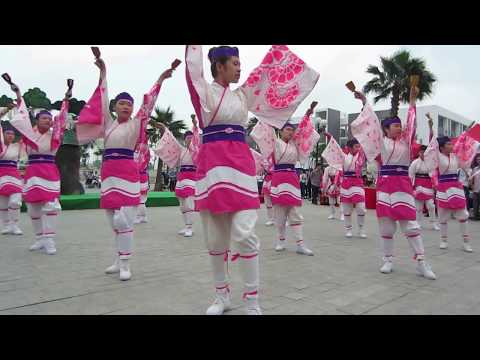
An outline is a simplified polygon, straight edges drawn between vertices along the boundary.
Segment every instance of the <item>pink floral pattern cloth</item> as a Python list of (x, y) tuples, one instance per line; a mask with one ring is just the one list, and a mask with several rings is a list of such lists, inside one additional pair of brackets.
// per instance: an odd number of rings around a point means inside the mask
[(264, 122), (273, 127), (280, 128), (288, 121), (299, 105), (312, 90), (316, 84), (320, 75), (295, 54), (285, 45), (273, 45), (265, 57), (260, 65), (251, 72), (246, 82), (242, 85), (242, 89), (249, 101), (248, 108), (260, 121)]
[(166, 128), (165, 131), (157, 146), (156, 153), (162, 160), (162, 161), (166, 163), (168, 167), (175, 167), (178, 165), (178, 161), (181, 156), (182, 150), (182, 146), (178, 142), (171, 132)]
[(351, 128), (352, 134), (359, 142), (362, 146), (363, 150), (368, 161), (373, 161), (381, 152), (382, 132), (378, 118), (369, 104), (366, 104), (364, 108), (356, 120), (351, 123)]

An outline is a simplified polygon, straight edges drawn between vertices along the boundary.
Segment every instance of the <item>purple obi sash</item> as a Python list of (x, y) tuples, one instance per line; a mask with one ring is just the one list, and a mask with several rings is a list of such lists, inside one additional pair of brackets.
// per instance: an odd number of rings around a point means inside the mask
[(182, 165), (180, 168), (180, 172), (195, 172), (197, 169), (195, 165)]
[(211, 142), (222, 141), (234, 141), (241, 142), (245, 143), (245, 130), (243, 126), (237, 125), (213, 125), (207, 127), (203, 129), (202, 140), (203, 138), (203, 144)]
[(133, 160), (134, 158), (134, 151), (129, 149), (121, 148), (112, 148), (110, 149), (105, 149), (104, 152), (103, 157), (103, 161), (112, 160), (124, 160), (122, 159)]
[(382, 165), (380, 171), (380, 176), (408, 176), (408, 171), (409, 167), (408, 166), (400, 165)]
[(418, 178), (430, 179), (430, 176), (428, 174), (422, 173), (417, 173), (416, 172), (415, 177)]
[(34, 154), (30, 154), (28, 158), (28, 164), (32, 164), (49, 163), (55, 163), (55, 157), (54, 155)]
[(355, 178), (360, 178), (360, 176), (357, 176), (356, 172), (354, 171), (345, 171), (343, 175), (344, 177)]
[(293, 164), (275, 164), (274, 169), (275, 172), (282, 171), (295, 171), (295, 165)]
[(11, 160), (0, 160), (0, 167), (17, 167), (17, 161)]
[(444, 183), (442, 182), (458, 181), (458, 174), (446, 174), (444, 175), (440, 175), (439, 178), (439, 182), (440, 182)]

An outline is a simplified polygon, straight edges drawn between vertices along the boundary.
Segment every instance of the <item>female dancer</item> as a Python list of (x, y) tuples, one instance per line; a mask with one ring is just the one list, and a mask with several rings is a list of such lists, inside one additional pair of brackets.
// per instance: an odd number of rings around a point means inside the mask
[(137, 209), (136, 220), (135, 218), (134, 224), (147, 223), (148, 221), (147, 217), (146, 202), (148, 198), (149, 184), (148, 167), (150, 159), (150, 150), (148, 146), (148, 139), (149, 138), (145, 137), (145, 142), (141, 144), (138, 144), (137, 149), (134, 154), (134, 158), (137, 163), (139, 171), (140, 191), (140, 203)]
[[(425, 205), (428, 211), (431, 225), (433, 230), (439, 231), (440, 229), (437, 224), (435, 209), (432, 173), (428, 171), (427, 167), (424, 161), (424, 153), (428, 146), (420, 145), (418, 152), (418, 158), (412, 162), (409, 168), (409, 175), (412, 181), (414, 189), (414, 194), (417, 212), (417, 220), (420, 224), (423, 217), (423, 211)], [(433, 121), (428, 113), (427, 115), (430, 132), (429, 141), (432, 141), (433, 137)]]
[(55, 237), (58, 214), (61, 209), (59, 201), (60, 191), (60, 177), (58, 169), (55, 163), (55, 156), (62, 142), (66, 124), (66, 119), (68, 115), (69, 101), (72, 95), (71, 86), (65, 95), (59, 115), (52, 122), (52, 115), (49, 111), (43, 110), (36, 114), (37, 125), (35, 129), (32, 128), (28, 111), (24, 100), (21, 95), (20, 90), (17, 85), (12, 85), (12, 90), (16, 92), (18, 109), (11, 123), (23, 136), (23, 141), (26, 145), (26, 151), (28, 155), (28, 163), (24, 178), (23, 198), (27, 205), (27, 209), (31, 219), (36, 238), (35, 243), (30, 247), (31, 251), (44, 249), (47, 254), (52, 255), (56, 253)]
[[(0, 214), (2, 218), (3, 228), (1, 234), (7, 234), (22, 235), (23, 233), (18, 225), (19, 218), (22, 201), (23, 180), (17, 168), (17, 162), (24, 155), (25, 151), (22, 141), (14, 142), (15, 138), (15, 132), (11, 129), (5, 129), (0, 134)], [(11, 109), (15, 106), (13, 104), (4, 110), (0, 110), (0, 119)]]
[(285, 46), (273, 46), (259, 67), (252, 72), (244, 85), (234, 91), (230, 90), (230, 84), (239, 82), (240, 75), (240, 62), (238, 48), (223, 46), (210, 49), (208, 56), (214, 81), (210, 84), (203, 78), (203, 59), (202, 46), (192, 45), (186, 47), (187, 83), (200, 126), (203, 130), (202, 143), (198, 156), (196, 192), (196, 207), (200, 212), (207, 248), (209, 252), (215, 281), (216, 299), (208, 309), (206, 314), (223, 314), (230, 306), (230, 292), (224, 260), (228, 255), (231, 241), (235, 244), (239, 254), (232, 258), (239, 258), (241, 274), (245, 285), (244, 295), (248, 314), (261, 314), (258, 298), (259, 275), (258, 270), (258, 257), (259, 245), (254, 230), (259, 202), (255, 162), (252, 154), (245, 140), (245, 128), (248, 122), (248, 111), (252, 112), (263, 122), (282, 128), (285, 121), (277, 120), (289, 118), (303, 99), (310, 93), (318, 79), (318, 74), (311, 69)]
[(380, 270), (383, 273), (391, 273), (393, 269), (393, 259), (394, 247), (393, 237), (396, 231), (397, 221), (402, 231), (407, 238), (417, 263), (417, 273), (428, 279), (436, 279), (435, 275), (428, 265), (425, 260), (424, 248), (419, 226), (416, 220), (416, 211), (412, 184), (408, 174), (408, 170), (411, 157), (412, 145), (415, 133), (416, 99), (419, 90), (416, 86), (412, 86), (410, 92), (410, 105), (406, 126), (402, 128), (401, 120), (397, 117), (388, 118), (382, 121), (380, 128), (377, 116), (366, 102), (365, 94), (355, 91), (355, 97), (362, 100), (364, 107), (360, 115), (351, 125), (352, 133), (362, 146), (369, 161), (373, 161), (380, 154), (381, 167), (377, 182), (377, 199), (376, 208), (380, 231), (384, 247), (384, 263)]
[(261, 163), (265, 174), (262, 186), (262, 193), (264, 200), (265, 206), (267, 210), (267, 222), (264, 224), (267, 226), (274, 226), (274, 215), (271, 194), (271, 185), (273, 170), (274, 167), (271, 158), (269, 160), (265, 160)]
[[(299, 177), (295, 169), (296, 162), (303, 163), (309, 156), (312, 148), (319, 139), (319, 135), (315, 130), (311, 124), (310, 117), (313, 112), (313, 106), (307, 112), (304, 118), (296, 131), (294, 124), (286, 123), (281, 130), (280, 137), (275, 140), (275, 147), (271, 153), (262, 153), (265, 158), (273, 157), (274, 163), (274, 170), (272, 178), (271, 193), (275, 221), (278, 233), (278, 238), (275, 245), (275, 251), (281, 251), (285, 250), (286, 231), (287, 220), (293, 232), (297, 244), (297, 248), (296, 252), (299, 254), (313, 256), (313, 252), (305, 246), (303, 235), (303, 217), (298, 209), (302, 206)], [(252, 136), (260, 145), (260, 140), (255, 137), (255, 132), (252, 132)], [(271, 132), (273, 135), (273, 128)]]
[(179, 144), (168, 128), (161, 123), (155, 123), (154, 126), (160, 129), (163, 134), (155, 151), (156, 153), (169, 167), (174, 168), (180, 165), (180, 171), (178, 175), (175, 190), (176, 195), (180, 203), (180, 210), (182, 214), (185, 227), (177, 233), (186, 237), (191, 237), (193, 234), (192, 225), (193, 227), (193, 214), (195, 210), (195, 204), (194, 200), (196, 175), (196, 164), (199, 148), (200, 138), (196, 120), (193, 114), (192, 118), (193, 126), (193, 131), (186, 131), (184, 135), (185, 147)]
[(113, 120), (109, 107), (109, 101), (107, 88), (106, 67), (104, 61), (98, 56), (94, 64), (100, 69), (99, 84), (88, 104), (82, 109), (77, 124), (77, 136), (80, 143), (85, 143), (103, 137), (105, 148), (101, 171), (101, 194), (100, 207), (106, 210), (107, 218), (114, 233), (116, 249), (114, 264), (104, 271), (108, 274), (119, 273), (120, 280), (129, 280), (132, 276), (129, 264), (133, 248), (133, 224), (140, 201), (140, 187), (138, 166), (134, 159), (134, 149), (140, 144), (145, 143), (145, 129), (164, 80), (172, 76), (172, 68), (163, 72), (150, 91), (144, 96), (143, 103), (137, 114), (132, 119), (134, 100), (128, 93), (122, 92), (116, 96), (114, 110), (118, 118)]
[(440, 137), (431, 141), (425, 152), (424, 159), (426, 165), (429, 171), (438, 171), (439, 177), (439, 182), (436, 195), (440, 224), (441, 239), (440, 244), (440, 249), (447, 249), (448, 245), (448, 231), (447, 223), (452, 214), (459, 222), (460, 234), (463, 239), (463, 250), (467, 252), (473, 252), (472, 248), (469, 242), (469, 236), (467, 226), (469, 214), (466, 208), (466, 200), (464, 190), (462, 185), (458, 180), (458, 169), (469, 169), (475, 155), (476, 146), (479, 146), (477, 142), (469, 136), (467, 132), (465, 132), (457, 138), (454, 145), (452, 141), (449, 137), (445, 136)]
[[(329, 166), (325, 169), (322, 181), (322, 190), (325, 196), (327, 196), (329, 201), (330, 213), (328, 220), (332, 220), (335, 219), (335, 205), (337, 201), (340, 205), (339, 197), (340, 193), (341, 175), (339, 168), (333, 166)], [(343, 212), (341, 206), (340, 208), (341, 216), (340, 220), (344, 220)]]
[[(366, 212), (365, 201), (365, 194), (362, 176), (362, 168), (365, 162), (365, 156), (359, 143), (355, 138), (351, 139), (346, 143), (349, 151), (346, 155), (337, 142), (329, 133), (325, 133), (329, 142), (322, 155), (332, 168), (342, 168), (342, 178), (340, 189), (340, 200), (345, 223), (346, 237), (351, 239), (352, 235), (352, 220), (351, 218), (354, 207), (356, 209), (359, 231), (359, 235), (362, 239), (367, 237), (364, 231), (364, 225)], [(331, 214), (334, 216), (334, 207)]]

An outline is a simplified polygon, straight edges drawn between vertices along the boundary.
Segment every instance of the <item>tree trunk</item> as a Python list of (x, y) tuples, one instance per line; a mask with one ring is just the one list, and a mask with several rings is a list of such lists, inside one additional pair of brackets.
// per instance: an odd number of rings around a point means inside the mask
[(392, 93), (391, 106), (391, 116), (394, 117), (398, 116), (399, 107), (400, 103), (400, 90), (399, 86), (397, 86), (393, 89)]
[(84, 194), (84, 188), (80, 181), (80, 160), (81, 154), (80, 147), (76, 145), (61, 145), (56, 155), (55, 161), (60, 173), (61, 183), (61, 195), (73, 195)]
[(158, 159), (157, 168), (157, 172), (156, 177), (154, 191), (161, 191), (163, 190), (163, 186), (164, 184), (162, 172), (163, 164), (162, 160), (159, 157)]

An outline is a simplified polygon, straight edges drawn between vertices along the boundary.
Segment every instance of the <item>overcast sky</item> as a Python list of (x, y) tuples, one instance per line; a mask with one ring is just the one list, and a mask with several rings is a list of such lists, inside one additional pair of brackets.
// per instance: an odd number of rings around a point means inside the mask
[[(288, 45), (294, 52), (320, 73), (320, 79), (312, 93), (299, 108), (295, 116), (302, 115), (312, 100), (320, 101), (318, 107), (331, 107), (347, 113), (357, 112), (360, 108), (359, 104), (346, 89), (344, 84), (351, 80), (359, 87), (364, 85), (370, 77), (365, 71), (369, 64), (379, 65), (379, 56), (388, 56), (400, 49), (408, 49), (416, 57), (425, 58), (428, 68), (439, 78), (432, 97), (424, 101), (419, 105), (439, 105), (473, 120), (480, 119), (480, 103), (478, 99), (480, 46), (424, 46), (390, 45), (369, 46), (363, 45)], [(24, 93), (28, 88), (39, 87), (45, 91), (52, 102), (61, 99), (66, 90), (66, 78), (75, 79), (74, 97), (87, 101), (97, 84), (98, 70), (93, 63), (93, 56), (88, 46), (41, 46), (0, 46), (0, 73), (8, 72)], [(107, 65), (110, 97), (122, 91), (127, 91), (136, 99), (136, 110), (143, 95), (163, 71), (177, 58), (184, 60), (184, 45), (166, 45), (138, 46), (101, 46), (102, 55)], [(170, 106), (176, 114), (175, 118), (187, 120), (193, 111), (185, 80), (183, 62), (172, 78), (164, 83), (157, 104), (163, 108)], [(259, 64), (271, 45), (239, 45), (242, 70), (240, 85), (244, 82), (251, 70)], [(0, 96), (6, 94), (12, 97), (12, 92), (3, 80), (0, 84)], [(211, 76), (205, 58), (205, 74), (210, 82)], [(375, 109), (388, 108), (389, 103), (378, 103)], [(210, 45), (204, 45), (204, 54), (206, 54)]]

